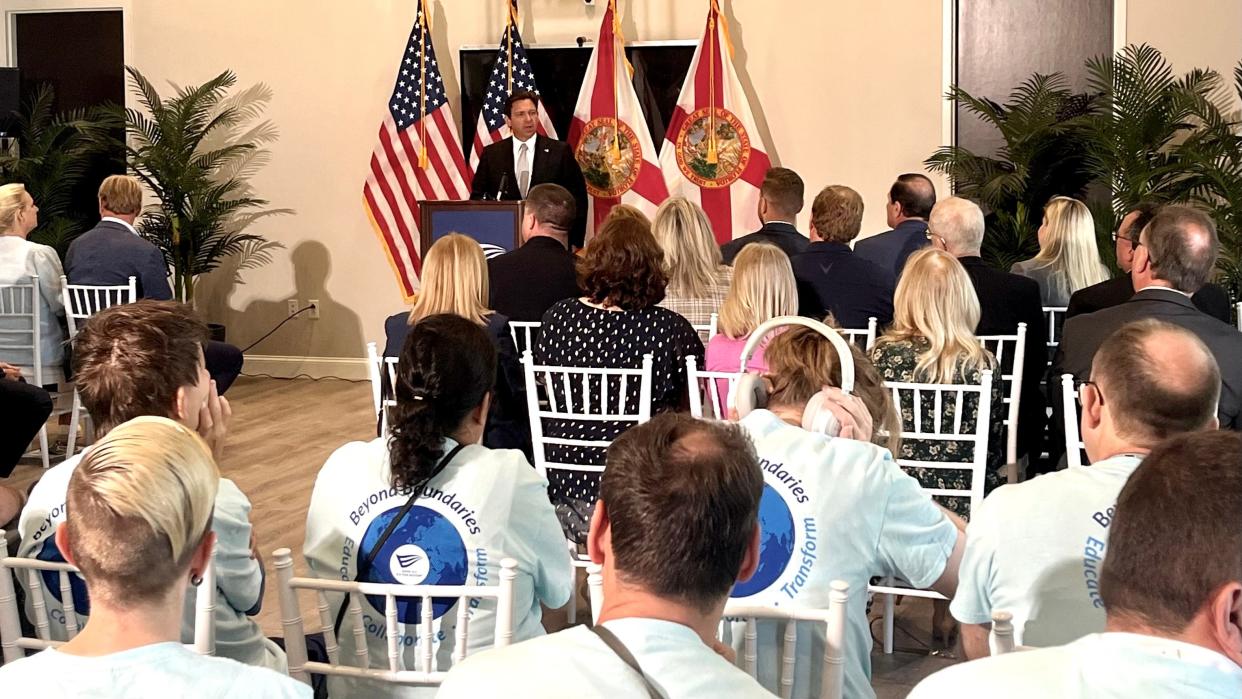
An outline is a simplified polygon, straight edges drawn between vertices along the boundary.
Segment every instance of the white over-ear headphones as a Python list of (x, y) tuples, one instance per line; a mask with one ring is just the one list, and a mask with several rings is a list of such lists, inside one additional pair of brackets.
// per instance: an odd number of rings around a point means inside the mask
[[(742, 374), (734, 385), (729, 402), (740, 418), (759, 408), (767, 407), (767, 390), (762, 376), (757, 373), (746, 371), (751, 356), (771, 332), (781, 327), (802, 326), (816, 331), (827, 339), (836, 351), (841, 369), (841, 391), (851, 395), (854, 385), (854, 367), (853, 356), (848, 343), (838, 332), (823, 323), (799, 316), (780, 316), (763, 323), (752, 332), (740, 355), (740, 370)], [(827, 397), (821, 390), (808, 401), (803, 411), (802, 425), (804, 429), (834, 436), (839, 433), (840, 425), (834, 414), (825, 405)]]

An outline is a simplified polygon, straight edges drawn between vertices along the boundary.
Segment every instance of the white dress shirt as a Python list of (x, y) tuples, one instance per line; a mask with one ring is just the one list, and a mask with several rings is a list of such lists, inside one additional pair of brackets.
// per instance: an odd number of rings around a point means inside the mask
[(123, 226), (136, 236), (140, 236), (140, 234), (132, 224), (120, 218), (109, 216), (101, 217), (101, 222), (110, 222), (119, 224)]

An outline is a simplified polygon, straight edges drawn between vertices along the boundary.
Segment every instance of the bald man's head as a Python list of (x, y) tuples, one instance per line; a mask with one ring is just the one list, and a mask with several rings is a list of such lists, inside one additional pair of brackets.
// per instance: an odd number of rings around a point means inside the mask
[(1146, 319), (1125, 324), (1106, 340), (1093, 359), (1091, 377), (1111, 414), (1117, 431), (1137, 445), (1150, 446), (1173, 435), (1213, 427), (1221, 385), (1219, 367), (1205, 344), (1193, 333), (1179, 326), (1153, 319)]
[(1162, 207), (1140, 235), (1140, 239), (1147, 248), (1153, 278), (1167, 281), (1173, 288), (1192, 295), (1211, 279), (1216, 263), (1219, 245), (1215, 224), (1208, 215), (1192, 207), (1176, 205)]
[(984, 216), (978, 205), (971, 201), (958, 197), (951, 197), (938, 202), (932, 210), (928, 226), (931, 233), (942, 238), (948, 251), (956, 257), (979, 256), (985, 228)]

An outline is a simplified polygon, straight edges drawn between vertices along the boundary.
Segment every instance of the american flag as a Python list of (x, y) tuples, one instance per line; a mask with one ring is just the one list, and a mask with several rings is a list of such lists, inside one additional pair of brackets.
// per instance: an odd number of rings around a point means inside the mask
[[(504, 104), (516, 87), (518, 91), (524, 90), (539, 94), (533, 71), (529, 63), (517, 25), (517, 0), (512, 0), (505, 29), (501, 38), (496, 60), (490, 76), (483, 107), (479, 115), (470, 160), (472, 170), (477, 168), (483, 149), (490, 144), (511, 136), (510, 131), (504, 120)], [(555, 129), (541, 101), (538, 106), (539, 124), (537, 132), (552, 138), (557, 138)]]
[(395, 84), (371, 159), (369, 172), (364, 188), (364, 205), (398, 277), (403, 295), (408, 301), (414, 296), (421, 268), (418, 221), (420, 200), (461, 200), (469, 198), (471, 173), (467, 167), (431, 41), (430, 18), (425, 14), (420, 0), (416, 19), (399, 66)]

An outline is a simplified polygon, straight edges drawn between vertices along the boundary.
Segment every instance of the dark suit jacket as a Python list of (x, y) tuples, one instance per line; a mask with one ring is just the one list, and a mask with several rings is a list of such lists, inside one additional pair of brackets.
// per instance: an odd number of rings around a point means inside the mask
[(558, 301), (580, 295), (577, 283), (574, 256), (558, 240), (545, 236), (538, 236), (530, 239), (518, 249), (488, 260), (490, 297), (489, 307), (513, 321), (526, 322), (539, 322), (547, 310)]
[[(520, 449), (531, 459), (531, 442), (522, 368), (510, 332), (509, 319), (500, 314), (494, 313), (488, 318), (487, 331), (497, 349), (497, 375), (483, 441), (484, 446), (499, 449)], [(409, 331), (409, 312), (402, 312), (390, 316), (385, 323), (386, 341), (383, 353), (384, 357), (399, 357)], [(383, 379), (385, 393), (389, 390), (386, 374)]]
[[(1125, 274), (1079, 290), (1071, 296), (1066, 313), (1067, 318), (1089, 313), (1119, 305), (1130, 299), (1135, 294), (1130, 276)], [(1215, 284), (1208, 283), (1190, 299), (1199, 310), (1225, 323), (1232, 323), (1232, 315), (1229, 298), (1224, 289)]]
[(862, 257), (880, 266), (891, 270), (895, 277), (899, 278), (909, 256), (930, 243), (927, 239), (927, 223), (920, 220), (907, 220), (899, 224), (895, 229), (873, 236), (859, 240), (855, 243), (854, 250)]
[(843, 328), (866, 328), (869, 317), (875, 317), (881, 327), (892, 322), (895, 278), (890, 271), (860, 257), (845, 244), (819, 241), (810, 243), (805, 252), (794, 256), (791, 261), (798, 287), (799, 315), (822, 319), (829, 311)]
[(1153, 318), (1178, 325), (1196, 334), (1213, 354), (1220, 368), (1222, 384), (1218, 410), (1221, 428), (1242, 430), (1242, 334), (1233, 327), (1202, 312), (1185, 296), (1172, 290), (1145, 289), (1120, 305), (1068, 319), (1064, 325), (1063, 336), (1054, 358), (1049, 388), (1056, 419), (1060, 419), (1060, 376), (1064, 373), (1073, 374), (1077, 380), (1088, 380), (1093, 358), (1097, 350), (1110, 335), (1128, 321)]
[(111, 221), (102, 221), (72, 242), (66, 255), (64, 269), (68, 281), (73, 284), (96, 285), (126, 285), (130, 276), (137, 277), (138, 297), (166, 301), (173, 297), (168, 280), (168, 271), (161, 251), (152, 243), (134, 234), (122, 225)]
[(981, 318), (976, 330), (977, 335), (1016, 334), (1019, 321), (1027, 323), (1021, 401), (1019, 411), (1018, 454), (1022, 455), (1037, 449), (1042, 438), (1046, 419), (1045, 404), (1040, 385), (1046, 369), (1047, 355), (1046, 344), (1047, 330), (1041, 303), (1040, 287), (1035, 280), (989, 267), (977, 256), (959, 258), (971, 279), (980, 302)]
[(793, 225), (780, 222), (772, 222), (764, 225), (760, 230), (736, 239), (720, 247), (724, 264), (732, 265), (734, 259), (741, 249), (750, 243), (763, 242), (775, 245), (784, 251), (790, 258), (799, 253), (805, 251), (809, 243), (808, 238), (797, 231)]
[[(568, 190), (573, 196), (577, 205), (577, 221), (569, 236), (571, 245), (576, 248), (582, 247), (584, 240), (587, 209), (587, 193), (582, 173), (570, 146), (566, 143), (537, 134), (535, 138), (533, 159), (529, 186), (546, 183), (558, 184)], [(512, 136), (487, 146), (483, 151), (473, 179), (471, 199), (485, 199), (520, 200), (521, 196), (515, 169)]]

